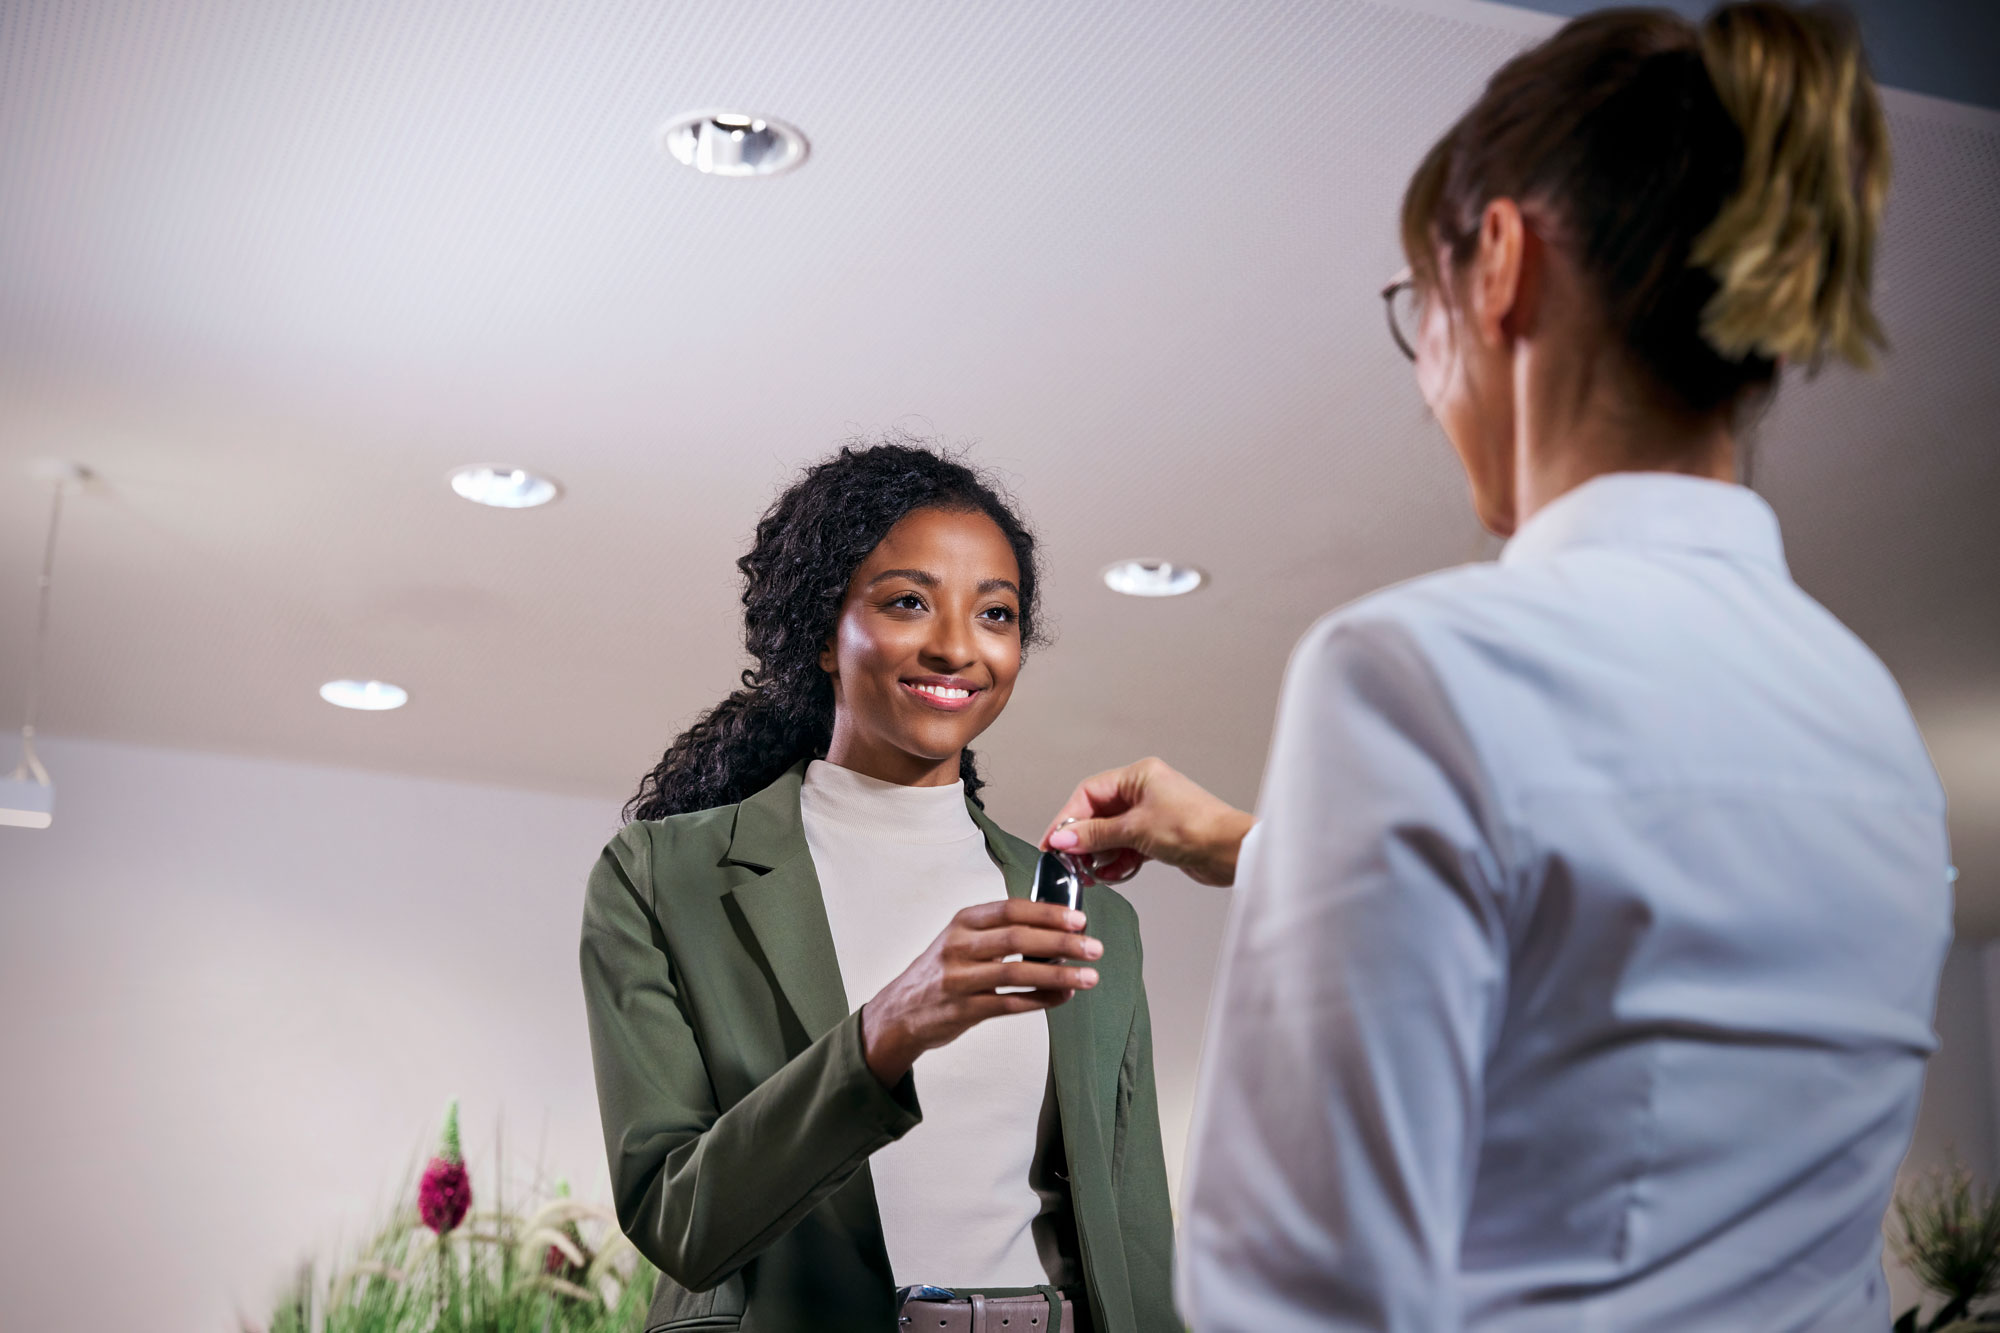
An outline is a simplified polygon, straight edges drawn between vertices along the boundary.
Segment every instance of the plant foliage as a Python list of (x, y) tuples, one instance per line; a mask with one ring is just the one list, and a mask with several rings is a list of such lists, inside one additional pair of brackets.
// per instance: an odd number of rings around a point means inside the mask
[(1906, 1312), (1896, 1326), (1900, 1333), (1913, 1333), (1917, 1330), (1943, 1330), (1971, 1323), (1973, 1307), (2000, 1288), (2000, 1189), (1980, 1188), (1964, 1165), (1954, 1160), (1949, 1169), (1932, 1171), (1922, 1183), (1899, 1190), (1893, 1206), (1901, 1234), (1891, 1239), (1896, 1253), (1917, 1279), (1945, 1301), (1929, 1322), (1920, 1323), (1917, 1309)]
[(264, 1325), (243, 1321), (243, 1333), (640, 1333), (656, 1273), (621, 1233), (610, 1209), (571, 1198), (560, 1181), (553, 1194), (529, 1212), (510, 1211), (495, 1194), (495, 1207), (466, 1213), (462, 1224), (440, 1234), (427, 1225), (413, 1199), (398, 1207), (377, 1233), (340, 1265), (322, 1275), (311, 1265), (301, 1271)]

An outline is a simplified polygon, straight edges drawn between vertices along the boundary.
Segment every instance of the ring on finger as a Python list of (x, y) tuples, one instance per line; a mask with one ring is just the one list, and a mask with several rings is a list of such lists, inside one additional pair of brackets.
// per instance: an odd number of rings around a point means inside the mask
[(1133, 878), (1139, 870), (1141, 864), (1136, 858), (1122, 874), (1106, 875), (1101, 867), (1114, 864), (1119, 852), (1112, 851), (1095, 854), (1090, 872), (1093, 878), (1106, 885), (1123, 883)]
[[(1134, 877), (1139, 869), (1139, 863), (1135, 861), (1124, 873), (1114, 876), (1108, 876), (1102, 873), (1102, 868), (1113, 863), (1119, 854), (1117, 850), (1090, 852), (1087, 865), (1080, 853), (1057, 853), (1074, 873), (1084, 874), (1106, 885), (1123, 883)], [(1058, 831), (1080, 822), (1080, 817), (1065, 817), (1057, 826)]]

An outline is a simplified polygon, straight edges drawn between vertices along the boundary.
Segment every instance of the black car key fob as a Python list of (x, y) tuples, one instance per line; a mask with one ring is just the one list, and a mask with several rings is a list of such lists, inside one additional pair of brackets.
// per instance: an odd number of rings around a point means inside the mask
[[(1083, 887), (1081, 878), (1059, 853), (1044, 850), (1038, 860), (1031, 897), (1036, 901), (1054, 903), (1073, 910), (1080, 909)], [(1028, 962), (1070, 964), (1074, 960), (1047, 958), (1025, 958)]]

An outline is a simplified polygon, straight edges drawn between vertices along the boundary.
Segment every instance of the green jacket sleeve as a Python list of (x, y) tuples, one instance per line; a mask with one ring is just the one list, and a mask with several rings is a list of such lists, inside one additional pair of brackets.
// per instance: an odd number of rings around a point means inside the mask
[(1114, 1149), (1113, 1174), (1134, 1309), (1140, 1330), (1180, 1330), (1186, 1327), (1173, 1310), (1173, 1221), (1164, 1165), (1164, 1153), (1157, 1102), (1149, 1007), (1142, 981), (1120, 1071), (1120, 1121)]
[(651, 836), (645, 824), (633, 824), (609, 844), (589, 880), (582, 935), (581, 965), (600, 1108), (618, 1216), (625, 1234), (663, 1273), (692, 1292), (714, 1287), (780, 1237), (859, 1169), (870, 1154), (909, 1131), (922, 1117), (911, 1078), (886, 1089), (864, 1063), (858, 1013), (835, 1026), (730, 1108), (718, 1108), (694, 1029), (689, 1021), (652, 900)]

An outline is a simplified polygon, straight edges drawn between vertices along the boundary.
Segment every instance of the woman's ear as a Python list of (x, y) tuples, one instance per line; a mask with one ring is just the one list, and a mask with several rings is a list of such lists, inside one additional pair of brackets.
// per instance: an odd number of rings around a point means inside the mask
[(819, 663), (821, 670), (830, 676), (837, 676), (837, 656), (835, 650), (835, 640), (830, 636), (823, 646), (819, 659)]
[(1513, 199), (1501, 198), (1489, 201), (1482, 214), (1478, 252), (1473, 276), (1471, 322), (1477, 337), (1487, 345), (1502, 346), (1521, 332), (1522, 317), (1528, 314), (1531, 282), (1528, 229), (1519, 206)]

